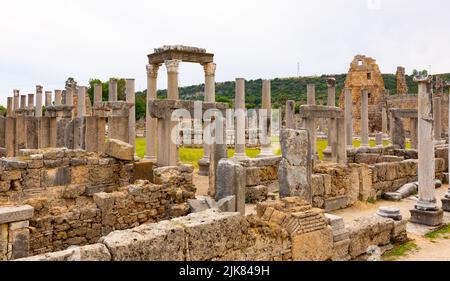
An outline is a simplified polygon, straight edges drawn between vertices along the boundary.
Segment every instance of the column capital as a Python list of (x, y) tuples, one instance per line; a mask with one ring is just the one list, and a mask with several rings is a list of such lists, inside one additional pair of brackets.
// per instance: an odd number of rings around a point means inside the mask
[(422, 83), (431, 83), (433, 78), (431, 77), (433, 76), (430, 75), (426, 76), (417, 76), (413, 78), (414, 83), (415, 82)]
[(207, 63), (203, 64), (204, 70), (206, 76), (214, 76), (216, 71), (216, 64), (212, 62), (211, 63)]
[(41, 94), (43, 93), (43, 86), (40, 85), (36, 85), (36, 93)]
[(20, 95), (20, 90), (16, 89), (13, 90), (13, 94), (15, 97), (19, 97)]
[(147, 72), (147, 76), (153, 78), (157, 78), (158, 74), (158, 71), (161, 65), (162, 64), (147, 64), (146, 67)]
[(327, 85), (330, 89), (331, 88), (336, 86), (336, 79), (334, 78), (331, 78), (327, 79)]
[(166, 60), (165, 63), (166, 68), (168, 73), (178, 73), (179, 63), (180, 65), (181, 60)]

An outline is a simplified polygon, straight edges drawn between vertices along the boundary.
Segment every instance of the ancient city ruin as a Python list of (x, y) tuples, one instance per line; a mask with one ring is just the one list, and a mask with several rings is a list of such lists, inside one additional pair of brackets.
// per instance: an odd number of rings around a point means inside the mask
[[(326, 261), (372, 260), (374, 250), (380, 255), (408, 241), (411, 236), (424, 234), (450, 222), (450, 195), (445, 190), (448, 180), (448, 96), (443, 95), (444, 84), (433, 83), (432, 76), (417, 76), (418, 95), (409, 95), (402, 66), (397, 69), (397, 95), (387, 93), (380, 70), (374, 59), (359, 54), (353, 61), (337, 105), (336, 79), (328, 78), (328, 105), (317, 105), (315, 84), (307, 84), (307, 102), (295, 110), (296, 102), (289, 99), (275, 123), (271, 103), (271, 80), (264, 80), (261, 89), (262, 107), (249, 116), (245, 104), (245, 78), (236, 78), (234, 109), (215, 100), (215, 56), (204, 49), (176, 45), (158, 48), (148, 55), (145, 132), (146, 148), (145, 157), (141, 159), (136, 155), (135, 80), (126, 78), (126, 100), (118, 100), (116, 81), (110, 80), (108, 100), (102, 100), (102, 85), (94, 85), (94, 99), (90, 100), (85, 86), (70, 84), (63, 90), (44, 91), (45, 86), (38, 85), (34, 94), (22, 95), (17, 88), (7, 100), (7, 115), (0, 118), (0, 260), (55, 261)], [(180, 100), (178, 87), (179, 65), (182, 61), (203, 65), (205, 80), (204, 101)], [(195, 144), (204, 148), (204, 156), (198, 163), (199, 170), (179, 160), (179, 147)], [(168, 76), (167, 99), (157, 99), (157, 77), (164, 66)], [(326, 135), (328, 144), (321, 161), (317, 148), (318, 135)], [(350, 210), (369, 201), (379, 202), (378, 209), (358, 212)], [(252, 159), (246, 155), (246, 145), (260, 147), (260, 155)], [(274, 136), (279, 137), (280, 156), (276, 154)], [(405, 214), (404, 203), (414, 201)], [(233, 158), (228, 156), (228, 149), (235, 149)], [(354, 146), (354, 140), (361, 141), (361, 146)]]

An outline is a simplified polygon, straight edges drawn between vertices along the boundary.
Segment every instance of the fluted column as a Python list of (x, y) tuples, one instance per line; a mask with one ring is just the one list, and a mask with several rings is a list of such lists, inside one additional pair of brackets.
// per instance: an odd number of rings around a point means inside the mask
[(20, 109), (22, 110), (26, 110), (27, 108), (27, 95), (21, 95), (20, 98)]
[(135, 136), (136, 138), (135, 125), (136, 121), (135, 116), (135, 79), (126, 79), (126, 99), (127, 103), (130, 103), (134, 105), (129, 109), (129, 142), (134, 148), (135, 153), (135, 157), (137, 157), (135, 147)]
[(418, 130), (419, 134), (418, 139), (418, 169), (419, 191), (419, 199), (416, 204), (414, 210), (411, 210), (411, 222), (434, 226), (442, 224), (443, 212), (438, 207), (435, 195), (435, 155), (433, 137), (433, 120), (432, 109), (431, 76), (426, 77), (416, 78), (414, 80), (419, 83), (418, 88)]
[(147, 91), (146, 114), (146, 148), (145, 159), (148, 160), (152, 160), (152, 161), (156, 160), (157, 134), (157, 119), (150, 116), (148, 102), (157, 99), (157, 83), (158, 71), (161, 64), (151, 64), (146, 66), (147, 72)]
[(178, 73), (180, 60), (169, 60), (164, 62), (167, 69), (168, 82), (167, 89), (167, 99), (172, 100), (177, 100), (179, 99), (178, 78)]
[(271, 146), (271, 127), (272, 129), (271, 118), (272, 114), (271, 107), (271, 80), (262, 80), (262, 110), (259, 115), (259, 121), (260, 129), (259, 127), (260, 134), (261, 150), (260, 157), (274, 156)]
[(245, 133), (246, 125), (246, 119), (245, 96), (245, 79), (241, 78), (236, 78), (235, 102), (235, 158), (246, 158), (246, 138)]
[(36, 103), (35, 116), (38, 117), (42, 117), (42, 101), (43, 95), (42, 97), (43, 91), (43, 87), (39, 85), (37, 85), (36, 88)]
[(361, 94), (362, 94), (361, 99), (361, 147), (369, 147), (369, 130), (368, 109), (368, 91), (364, 89)]

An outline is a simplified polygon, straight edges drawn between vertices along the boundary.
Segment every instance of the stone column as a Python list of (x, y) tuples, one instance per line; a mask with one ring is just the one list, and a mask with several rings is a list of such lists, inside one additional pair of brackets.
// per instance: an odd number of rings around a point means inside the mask
[(271, 136), (272, 128), (271, 130), (272, 125), (271, 120), (272, 122), (271, 99), (271, 80), (262, 80), (262, 110), (259, 115), (260, 133), (261, 150), (260, 157), (264, 157), (273, 156), (273, 152), (271, 148)]
[(411, 149), (417, 149), (418, 143), (418, 131), (417, 133), (418, 127), (418, 119), (416, 118), (411, 118), (410, 121), (410, 131), (411, 135), (410, 137), (411, 145)]
[(157, 83), (158, 71), (161, 64), (152, 64), (147, 66), (147, 99), (146, 108), (147, 112), (146, 117), (146, 150), (145, 159), (147, 160), (156, 161), (156, 153), (157, 119), (151, 117), (149, 111), (149, 106), (148, 108), (149, 101), (157, 99)]
[(308, 84), (307, 87), (307, 104), (310, 105), (316, 105), (315, 89), (315, 85), (313, 84)]
[[(442, 207), (444, 211), (449, 212), (450, 212), (450, 188), (446, 193), (443, 199), (442, 200)], [(448, 132), (450, 136), (450, 98), (449, 100), (449, 110), (448, 119), (449, 117), (448, 124)], [(446, 82), (446, 86), (450, 86), (450, 82)], [(448, 152), (449, 153), (448, 157), (450, 157), (450, 148)], [(449, 166), (449, 173), (450, 171), (450, 164)], [(450, 143), (450, 138), (449, 141)]]
[(19, 109), (20, 99), (20, 91), (18, 90), (13, 90), (14, 100), (14, 112)]
[(368, 106), (368, 91), (366, 90), (362, 90), (361, 105), (361, 147), (369, 147), (369, 125)]
[(73, 106), (73, 98), (75, 89), (71, 87), (70, 88), (66, 88), (66, 96), (65, 101), (67, 106)]
[(383, 134), (387, 134), (388, 132), (388, 121), (387, 110), (385, 106), (383, 106), (382, 109), (382, 132)]
[[(330, 107), (335, 107), (336, 105), (336, 99), (335, 95), (336, 91), (336, 86), (335, 88), (336, 80), (333, 78), (331, 78), (327, 80), (328, 91), (327, 104)], [(328, 134), (327, 132), (328, 140), (328, 144), (326, 150), (325, 148), (325, 152), (330, 152), (331, 150), (331, 144), (333, 136), (335, 139), (336, 135), (336, 120), (328, 120)]]
[(345, 98), (345, 112), (346, 142), (348, 147), (353, 148), (353, 111), (352, 113), (353, 107), (352, 90), (348, 88), (344, 90)]
[(442, 128), (441, 107), (441, 97), (436, 96), (436, 97), (433, 98), (433, 110), (432, 108), (434, 123), (434, 140), (436, 141), (440, 141), (442, 136), (442, 131), (441, 126)]
[(45, 94), (45, 106), (48, 107), (48, 106), (52, 106), (52, 92), (50, 91), (46, 91)]
[(31, 115), (33, 115), (34, 107), (34, 99), (35, 95), (33, 94), (28, 94), (28, 107), (27, 107), (30, 112)]
[(102, 102), (102, 84), (95, 84), (94, 87), (94, 106)]
[(383, 147), (383, 133), (379, 132), (381, 133), (377, 133), (376, 136), (376, 146), (379, 147)]
[(246, 158), (246, 144), (245, 131), (246, 118), (245, 95), (245, 79), (241, 78), (236, 78), (235, 102), (235, 158)]
[(60, 90), (55, 90), (55, 106), (59, 106), (62, 105), (62, 91)]
[(116, 80), (114, 79), (110, 79), (109, 84), (109, 91), (108, 100), (111, 101), (118, 101), (118, 85)]
[(86, 112), (86, 108), (85, 103), (86, 105), (86, 91), (87, 91), (86, 87), (82, 87), (84, 86), (78, 88), (78, 92), (77, 99), (78, 97), (77, 104), (77, 116), (78, 118), (82, 118), (85, 116)]
[(295, 122), (295, 101), (289, 100), (286, 102), (285, 123), (285, 128), (288, 129), (296, 129)]
[(10, 117), (14, 116), (14, 108), (13, 108), (14, 106), (13, 97), (8, 97), (7, 100), (7, 113), (6, 117)]
[[(126, 99), (127, 103), (130, 103), (134, 105), (129, 109), (129, 143), (133, 146), (135, 150), (135, 140), (136, 136), (135, 127), (136, 122), (135, 115), (135, 80), (133, 79), (126, 79)], [(136, 152), (136, 150), (135, 153), (135, 158), (137, 157)]]
[[(205, 74), (205, 91), (204, 102), (215, 102), (215, 79), (216, 63), (208, 63), (203, 65)], [(205, 176), (209, 175), (210, 160), (211, 152), (211, 146), (206, 143), (204, 138), (203, 140), (204, 156), (198, 163), (199, 165), (199, 175)], [(209, 122), (205, 121), (203, 126), (209, 126)]]
[(167, 95), (167, 99), (172, 100), (177, 100), (179, 99), (178, 78), (178, 73), (180, 60), (167, 60), (169, 61), (165, 61), (165, 66), (166, 64), (168, 78)]
[(27, 108), (27, 96), (25, 95), (21, 95), (20, 98), (20, 109), (22, 110), (26, 110)]
[(36, 87), (36, 105), (35, 116), (38, 117), (42, 117), (42, 98), (43, 90), (42, 86), (38, 85)]
[(415, 78), (414, 80), (419, 83), (418, 88), (418, 130), (419, 134), (418, 141), (418, 169), (419, 191), (419, 199), (411, 213), (411, 222), (432, 226), (437, 226), (442, 224), (443, 212), (438, 206), (435, 196), (435, 156), (433, 138), (433, 120), (432, 111), (431, 76), (424, 78)]

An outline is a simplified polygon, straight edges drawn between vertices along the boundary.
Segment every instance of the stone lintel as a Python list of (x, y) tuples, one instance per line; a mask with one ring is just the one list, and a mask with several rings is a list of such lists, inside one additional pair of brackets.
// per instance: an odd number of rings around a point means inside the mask
[(12, 207), (1, 207), (0, 210), (0, 224), (3, 224), (15, 222), (30, 220), (33, 217), (34, 213), (34, 209), (32, 206), (26, 205), (22, 205), (24, 206)]
[(303, 118), (336, 118), (336, 119), (340, 118), (344, 118), (344, 111), (341, 109), (337, 107), (333, 107), (316, 105), (302, 105), (300, 108), (300, 117)]
[(214, 62), (214, 54), (208, 53), (203, 53), (181, 50), (167, 50), (162, 52), (154, 53), (148, 55), (149, 64), (161, 64), (168, 60), (180, 60), (184, 62), (196, 63), (203, 64)]
[[(194, 116), (194, 112), (196, 101), (178, 100), (150, 100), (148, 103), (149, 112), (152, 118), (166, 118), (170, 116), (174, 110), (180, 109), (184, 109), (188, 111), (193, 118)], [(222, 115), (223, 113), (225, 117), (225, 110), (228, 109), (228, 104), (224, 103), (204, 102), (203, 101), (202, 106), (203, 113), (208, 110), (216, 109), (222, 111)]]
[(394, 109), (390, 109), (390, 112), (395, 116), (393, 117), (401, 118), (405, 118), (418, 119), (418, 110), (416, 109), (410, 109), (392, 108)]

